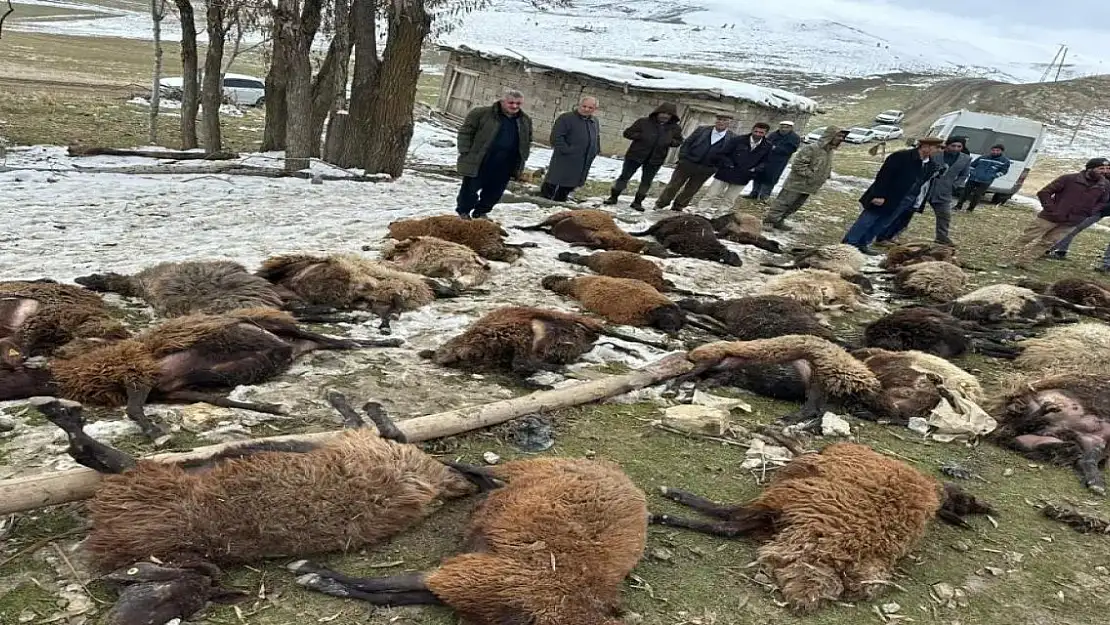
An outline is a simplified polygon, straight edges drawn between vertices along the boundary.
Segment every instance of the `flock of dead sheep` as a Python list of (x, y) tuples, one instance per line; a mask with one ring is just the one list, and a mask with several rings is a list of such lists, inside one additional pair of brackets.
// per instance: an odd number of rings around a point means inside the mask
[[(351, 428), (325, 444), (248, 442), (197, 463), (140, 461), (86, 434), (82, 405), (122, 407), (149, 438), (158, 439), (167, 431), (143, 412), (146, 402), (202, 402), (257, 411), (281, 411), (281, 406), (229, 400), (227, 390), (278, 376), (305, 352), (402, 345), (398, 338), (348, 339), (313, 333), (299, 323), (340, 319), (347, 310), (369, 310), (380, 317), (382, 335), (394, 316), (483, 285), (491, 274), (490, 260), (513, 262), (525, 253), (495, 221), (438, 216), (390, 223), (391, 242), (376, 261), (356, 254), (278, 256), (264, 261), (256, 273), (228, 261), (161, 263), (133, 275), (93, 274), (66, 285), (49, 279), (0, 282), (0, 400), (26, 399), (67, 435), (71, 456), (106, 476), (87, 507), (91, 529), (81, 548), (89, 564), (121, 589), (107, 622), (119, 625), (158, 624), (192, 615), (211, 601), (237, 601), (244, 594), (220, 586), (220, 566), (245, 564), (269, 557), (299, 558), (372, 546), (417, 524), (442, 500), (487, 493), (474, 514), (465, 550), (428, 573), (358, 579), (302, 559), (289, 566), (303, 588), (383, 605), (445, 604), (474, 624), (589, 625), (620, 622), (619, 589), (643, 555), (649, 523), (761, 540), (758, 553), (788, 603), (802, 613), (834, 600), (871, 598), (884, 590), (897, 562), (918, 543), (933, 518), (964, 526), (967, 514), (991, 512), (990, 506), (955, 487), (856, 443), (833, 443), (818, 453), (801, 453), (777, 473), (761, 495), (742, 505), (721, 505), (674, 487), (661, 494), (713, 518), (705, 521), (649, 512), (645, 495), (613, 462), (539, 457), (485, 468), (437, 460), (410, 443), (373, 401), (362, 408), (377, 432), (339, 394), (329, 397)], [(1087, 487), (1102, 493), (1110, 430), (1110, 325), (1110, 287), (1075, 278), (1048, 284), (992, 285), (965, 293), (969, 268), (947, 247), (916, 243), (892, 248), (876, 271), (856, 249), (842, 245), (787, 249), (761, 235), (759, 219), (738, 213), (711, 219), (685, 213), (665, 217), (643, 232), (627, 233), (603, 210), (560, 211), (527, 230), (540, 230), (593, 254), (560, 253), (563, 262), (585, 266), (598, 275), (544, 277), (541, 284), (599, 317), (528, 307), (498, 307), (424, 356), (441, 366), (524, 375), (572, 364), (604, 334), (636, 340), (609, 325), (650, 326), (671, 335), (696, 331), (731, 340), (698, 343), (687, 355), (693, 370), (671, 383), (721, 384), (803, 404), (779, 423), (812, 427), (831, 405), (858, 418), (902, 424), (927, 416), (942, 400), (981, 402), (1000, 425), (991, 438), (1021, 453), (1075, 467)], [(650, 257), (688, 256), (736, 267), (742, 262), (721, 239), (792, 257), (751, 296), (722, 300), (705, 297), (672, 300), (668, 294), (695, 295), (677, 288)], [(897, 293), (923, 302), (898, 309), (864, 327), (859, 344), (838, 338), (819, 314), (864, 305), (881, 276)], [(950, 361), (970, 353), (1009, 359), (1031, 378), (989, 397), (976, 378)], [(143, 299), (163, 321), (133, 335), (98, 291)]]

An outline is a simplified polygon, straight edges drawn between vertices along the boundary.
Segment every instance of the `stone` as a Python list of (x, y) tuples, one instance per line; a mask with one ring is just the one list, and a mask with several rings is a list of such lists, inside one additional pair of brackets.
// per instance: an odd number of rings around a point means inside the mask
[(821, 424), (822, 436), (842, 436), (847, 437), (851, 435), (851, 428), (849, 422), (837, 415), (831, 412), (825, 412), (821, 420)]
[(932, 586), (932, 589), (937, 598), (943, 602), (947, 602), (955, 598), (955, 588), (949, 584), (945, 583), (937, 583)]
[(501, 459), (499, 455), (491, 451), (487, 451), (483, 453), (483, 460), (486, 464), (490, 465), (494, 465), (500, 462)]

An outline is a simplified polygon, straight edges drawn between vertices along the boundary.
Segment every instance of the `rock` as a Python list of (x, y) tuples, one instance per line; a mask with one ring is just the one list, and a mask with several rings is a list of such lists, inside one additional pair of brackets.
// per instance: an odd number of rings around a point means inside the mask
[(668, 426), (685, 432), (721, 436), (726, 432), (729, 422), (729, 413), (726, 409), (695, 405), (684, 404), (668, 407), (664, 412), (663, 423)]
[(881, 607), (883, 614), (895, 614), (901, 611), (901, 606), (897, 603), (891, 603), (883, 604)]
[(695, 404), (712, 408), (719, 408), (726, 411), (730, 411), (734, 408), (738, 408), (746, 412), (751, 412), (752, 408), (749, 404), (739, 399), (720, 396), (711, 394), (695, 389), (693, 393), (692, 402)]
[(1094, 570), (1101, 575), (1110, 575), (1110, 569), (1104, 566), (1096, 566)]
[(741, 464), (741, 468), (748, 469), (753, 469), (761, 467), (765, 465), (772, 466), (781, 466), (786, 464), (792, 457), (791, 452), (786, 448), (766, 444), (762, 439), (754, 438), (746, 452), (747, 459)]
[(970, 551), (970, 545), (966, 541), (960, 540), (952, 544), (951, 547), (955, 550), (959, 552), (964, 553)]
[(908, 429), (924, 436), (928, 434), (929, 430), (929, 426), (926, 419), (918, 417), (915, 417), (910, 419), (907, 425)]
[(5, 415), (0, 415), (0, 432), (6, 432), (13, 431), (17, 426), (16, 420), (9, 416)]
[(955, 591), (954, 587), (946, 583), (937, 583), (932, 586), (932, 589), (937, 598), (946, 603), (955, 598)]
[(821, 420), (821, 426), (822, 436), (842, 436), (847, 437), (851, 435), (851, 428), (849, 422), (832, 412), (825, 412)]
[(483, 460), (486, 464), (490, 465), (494, 465), (500, 462), (501, 459), (499, 455), (491, 451), (487, 451), (483, 453)]
[(25, 609), (20, 612), (18, 619), (19, 623), (27, 623), (33, 621), (37, 618), (37, 614), (33, 611), (29, 609)]
[(997, 567), (985, 567), (986, 572), (992, 575), (997, 577), (1001, 576), (1006, 572), (1002, 569)]
[(431, 140), (429, 143), (432, 147), (441, 148), (451, 148), (456, 146), (455, 141), (445, 138)]
[(664, 547), (657, 547), (652, 550), (650, 554), (653, 559), (664, 562), (669, 562), (673, 560), (674, 556), (673, 552)]
[(1011, 468), (1008, 468), (1003, 471), (1003, 476), (1006, 477), (1010, 477), (1014, 475), (1015, 471)]
[(627, 611), (623, 615), (621, 620), (622, 620), (629, 625), (637, 625), (643, 622), (644, 617), (640, 614), (635, 612)]

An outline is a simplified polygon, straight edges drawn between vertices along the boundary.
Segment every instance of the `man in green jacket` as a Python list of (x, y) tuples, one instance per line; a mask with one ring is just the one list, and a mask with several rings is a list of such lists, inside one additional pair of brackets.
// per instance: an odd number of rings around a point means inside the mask
[(459, 153), (457, 170), (464, 178), (457, 199), (456, 211), (463, 219), (484, 218), (500, 200), (510, 179), (519, 177), (528, 158), (532, 139), (532, 121), (522, 110), (523, 96), (519, 90), (507, 89), (500, 100), (491, 106), (481, 106), (470, 110), (458, 132), (457, 141)]
[(830, 124), (816, 142), (807, 144), (798, 151), (791, 166), (791, 170), (779, 194), (763, 220), (764, 227), (787, 231), (793, 229), (784, 223), (785, 219), (800, 209), (812, 194), (817, 192), (829, 178), (831, 174), (833, 151), (837, 149), (849, 132)]

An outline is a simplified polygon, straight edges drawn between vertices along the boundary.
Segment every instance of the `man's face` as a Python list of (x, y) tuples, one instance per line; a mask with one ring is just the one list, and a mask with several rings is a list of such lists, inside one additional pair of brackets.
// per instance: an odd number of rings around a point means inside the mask
[(515, 114), (519, 112), (523, 104), (523, 98), (506, 97), (501, 100), (501, 106), (503, 111), (510, 114)]
[(934, 144), (922, 146), (924, 149), (923, 156), (927, 158), (931, 157), (943, 149), (942, 146)]
[(582, 117), (589, 117), (593, 115), (597, 108), (597, 102), (592, 99), (586, 99), (579, 103), (577, 111)]
[(785, 134), (789, 133), (792, 130), (792, 126), (785, 124), (780, 124), (779, 128), (779, 132)]
[(666, 123), (670, 121), (671, 117), (670, 113), (658, 113), (655, 118), (661, 123)]
[(757, 138), (761, 139), (761, 138), (765, 137), (767, 130), (761, 127), (753, 127), (751, 131), (752, 138)]
[(960, 143), (951, 143), (946, 146), (946, 151), (950, 153), (958, 153), (962, 152), (964, 146)]
[(1105, 165), (1101, 165), (1092, 170), (1104, 178), (1110, 177), (1110, 164)]
[(998, 148), (991, 148), (990, 153), (991, 157), (997, 157), (1002, 155), (1002, 150)]
[(842, 144), (847, 135), (847, 131), (842, 131), (837, 133), (830, 142), (830, 146), (838, 146)]
[(731, 120), (727, 118), (717, 118), (715, 124), (715, 129), (718, 131), (724, 131), (728, 129)]

